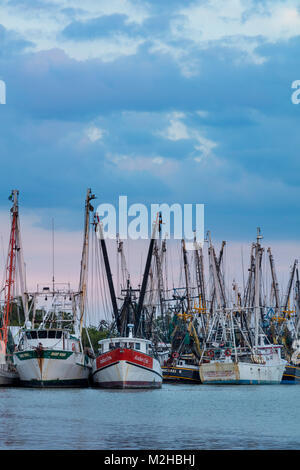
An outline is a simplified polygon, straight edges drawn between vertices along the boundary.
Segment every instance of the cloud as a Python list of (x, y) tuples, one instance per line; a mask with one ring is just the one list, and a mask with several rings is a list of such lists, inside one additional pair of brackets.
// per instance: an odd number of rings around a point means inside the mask
[(98, 37), (104, 37), (113, 33), (118, 32), (130, 32), (132, 28), (127, 22), (128, 18), (125, 14), (114, 14), (112, 15), (104, 15), (98, 18), (95, 18), (85, 22), (81, 22), (79, 21), (70, 23), (61, 33), (65, 38), (72, 39), (76, 41), (94, 39)]
[(165, 131), (161, 133), (161, 135), (170, 140), (175, 141), (183, 139), (187, 139), (189, 138), (189, 134), (187, 128), (184, 123), (179, 120), (179, 118), (184, 117), (184, 114), (180, 113), (174, 113), (173, 117), (170, 118), (170, 124), (166, 130)]
[[(115, 25), (112, 24), (112, 29), (116, 28), (119, 17), (119, 25), (123, 24), (121, 18), (128, 17), (129, 21), (139, 23), (148, 16), (144, 7), (134, 5), (128, 0), (113, 0), (108, 3), (102, 0), (95, 2), (87, 0), (82, 9), (82, 2), (75, 0), (66, 0), (60, 1), (50, 0), (46, 3), (28, 1), (25, 8), (23, 1), (14, 1), (4, 0), (0, 6), (0, 21), (3, 26), (21, 36), (23, 40), (28, 42), (36, 52), (59, 48), (71, 57), (81, 61), (97, 57), (106, 60), (111, 60), (124, 54), (127, 55), (135, 52), (140, 40), (127, 37), (115, 38), (115, 42), (104, 40), (105, 33), (99, 40), (95, 36), (95, 32), (102, 28), (109, 29), (108, 23), (115, 21)], [(89, 45), (86, 40), (87, 34), (90, 38)], [(80, 43), (78, 36), (82, 37)], [(69, 40), (74, 38), (78, 40)]]
[[(217, 147), (217, 143), (203, 136), (199, 130), (186, 126), (182, 121), (185, 117), (184, 113), (177, 112), (173, 112), (169, 117), (169, 126), (163, 131), (159, 131), (158, 134), (165, 138), (175, 142), (186, 139), (195, 141), (194, 146), (194, 150), (198, 154), (192, 158), (198, 163), (203, 162), (203, 160), (209, 157), (213, 156), (213, 149)], [(200, 113), (201, 117), (207, 116), (207, 113), (203, 114)], [(199, 110), (195, 113), (199, 115)]]
[(255, 52), (256, 48), (264, 42), (273, 43), (299, 36), (300, 16), (298, 9), (298, 3), (294, 0), (290, 0), (284, 3), (280, 1), (248, 2), (241, 0), (230, 0), (225, 3), (220, 0), (209, 0), (205, 2), (199, 1), (178, 11), (178, 17), (172, 21), (172, 31), (175, 38), (188, 39), (201, 48), (210, 48), (213, 42), (217, 42), (224, 47), (236, 48), (243, 52), (253, 62), (259, 65), (265, 62), (265, 57), (261, 56)]
[(95, 142), (102, 139), (103, 137), (106, 133), (106, 131), (95, 126), (91, 126), (86, 130), (86, 134), (89, 139), (91, 142)]
[[(7, 105), (0, 107), (0, 139), (2, 180), (0, 204), (4, 205), (11, 186), (20, 188), (25, 206), (39, 210), (58, 207), (72, 213), (80, 210), (86, 187), (90, 186), (108, 202), (114, 201), (119, 193), (127, 194), (133, 201), (205, 201), (208, 224), (214, 229), (246, 237), (252, 227), (264, 222), (266, 231), (274, 230), (279, 238), (284, 236), (288, 225), (290, 238), (298, 237), (299, 225), (294, 215), (299, 211), (299, 135), (298, 131), (299, 108), (291, 103), (291, 83), (300, 77), (298, 13), (296, 2), (229, 2), (225, 9), (219, 1), (183, 2), (93, 1), (50, 1), (46, 2), (2, 1), (0, 8), (2, 27), (0, 34), (3, 46), (0, 53), (1, 78), (7, 85)], [(61, 217), (62, 228), (75, 227), (77, 217)], [(46, 224), (46, 214), (39, 223)]]

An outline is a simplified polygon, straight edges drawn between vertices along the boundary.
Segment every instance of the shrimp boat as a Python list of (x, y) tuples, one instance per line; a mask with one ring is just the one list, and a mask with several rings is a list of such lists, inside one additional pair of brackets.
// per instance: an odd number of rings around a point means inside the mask
[(281, 382), (287, 361), (281, 358), (281, 345), (270, 343), (263, 331), (261, 324), (261, 312), (262, 308), (260, 304), (261, 294), (260, 288), (261, 270), (261, 263), (263, 251), (259, 242), (261, 236), (258, 228), (257, 243), (253, 245), (255, 249), (255, 256), (252, 268), (249, 272), (254, 274), (253, 279), (253, 305), (248, 308), (238, 305), (234, 308), (227, 308), (224, 293), (224, 288), (217, 264), (213, 245), (210, 239), (209, 257), (213, 275), (216, 299), (216, 307), (202, 353), (199, 370), (201, 382), (205, 384), (277, 384)]
[(14, 355), (15, 363), (20, 379), (21, 385), (31, 387), (87, 387), (89, 383), (92, 357), (88, 350), (82, 346), (82, 332), (85, 309), (87, 254), (87, 228), (89, 221), (90, 202), (94, 197), (88, 188), (85, 206), (85, 227), (82, 256), (79, 288), (78, 292), (71, 291), (69, 284), (56, 284), (54, 278), (54, 253), (53, 257), (53, 270), (52, 287), (44, 287), (31, 294), (31, 302), (25, 318), (25, 326), (20, 330), (19, 339)]
[(162, 379), (162, 374), (159, 362), (153, 351), (151, 341), (141, 338), (134, 338), (132, 332), (134, 325), (128, 324), (129, 333), (127, 337), (119, 337), (101, 340), (99, 343), (99, 354), (94, 363), (93, 374), (93, 381), (95, 386), (99, 386), (105, 388), (118, 388), (122, 389), (129, 388), (157, 388), (161, 387)]
[[(122, 290), (124, 296), (122, 306), (118, 308), (116, 296), (101, 222), (96, 213), (95, 223), (102, 252), (110, 294), (117, 333), (114, 337), (109, 338), (99, 341), (99, 348), (97, 356), (94, 360), (92, 377), (94, 386), (98, 387), (126, 389), (137, 388), (145, 389), (160, 388), (162, 384), (162, 371), (157, 352), (149, 336), (151, 329), (151, 321), (146, 325), (145, 319), (144, 301), (154, 244), (154, 232), (153, 232), (149, 247), (142, 285), (140, 290), (132, 289), (129, 279), (127, 279), (127, 288)], [(139, 292), (138, 302), (134, 292)]]
[[(60, 290), (55, 286), (55, 291), (46, 290), (46, 296), (51, 298), (51, 307), (45, 314), (40, 324), (36, 326), (36, 318), (31, 321), (27, 321), (25, 327), (20, 330), (18, 343), (14, 355), (16, 367), (20, 378), (21, 385), (28, 387), (87, 387), (89, 383), (89, 377), (91, 369), (91, 360), (83, 349), (80, 336), (74, 327), (76, 318), (69, 312), (70, 306), (74, 308), (76, 294), (68, 290)], [(35, 301), (40, 296), (45, 296), (45, 290), (34, 292)]]
[(263, 344), (255, 350), (255, 354), (252, 355), (249, 348), (235, 348), (227, 347), (210, 349), (208, 352), (210, 359), (202, 362), (199, 369), (201, 381), (204, 384), (277, 384), (281, 383), (286, 363), (281, 357), (281, 345)]
[(175, 355), (172, 358), (168, 359), (162, 367), (163, 374), (163, 378), (164, 382), (173, 382), (190, 383), (194, 383), (198, 384), (201, 383), (199, 371), (199, 364), (193, 354), (182, 354), (179, 356)]
[(300, 384), (300, 343), (299, 339), (297, 339), (293, 341), (292, 349), (293, 347), (293, 352), (290, 359), (289, 363), (286, 364), (286, 367), (283, 376), (282, 380), (282, 384)]

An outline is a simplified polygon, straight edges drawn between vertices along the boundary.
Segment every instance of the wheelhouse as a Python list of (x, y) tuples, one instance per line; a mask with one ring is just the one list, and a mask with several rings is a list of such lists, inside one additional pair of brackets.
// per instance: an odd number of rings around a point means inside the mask
[(18, 346), (19, 351), (25, 350), (29, 348), (36, 348), (41, 346), (45, 349), (66, 350), (71, 350), (76, 352), (80, 351), (79, 339), (74, 336), (68, 331), (60, 329), (25, 329), (22, 333)]
[(117, 337), (115, 338), (111, 338), (98, 341), (99, 349), (99, 354), (103, 354), (112, 350), (121, 348), (131, 349), (141, 352), (145, 354), (151, 355), (153, 354), (153, 350), (151, 341), (141, 338)]

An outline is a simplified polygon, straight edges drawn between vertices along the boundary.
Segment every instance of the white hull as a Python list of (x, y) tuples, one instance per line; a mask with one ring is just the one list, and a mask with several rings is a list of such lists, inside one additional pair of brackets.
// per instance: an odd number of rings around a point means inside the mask
[(202, 364), (199, 369), (201, 382), (204, 384), (278, 384), (281, 382), (285, 366), (285, 361), (275, 364), (264, 364), (246, 363), (240, 362), (236, 363), (230, 362), (221, 362), (213, 361), (213, 362)]
[(143, 354), (124, 349), (123, 351), (118, 350), (98, 356), (93, 363), (93, 382), (95, 386), (107, 388), (160, 388), (162, 384), (162, 371), (159, 363), (156, 359)]
[[(36, 387), (81, 387), (88, 386), (91, 368), (84, 364), (84, 354), (66, 351), (45, 351), (45, 357), (35, 357), (36, 355), (30, 351), (25, 351), (15, 354), (15, 362), (17, 370), (19, 374), (21, 385)], [(49, 357), (52, 353), (53, 357)]]

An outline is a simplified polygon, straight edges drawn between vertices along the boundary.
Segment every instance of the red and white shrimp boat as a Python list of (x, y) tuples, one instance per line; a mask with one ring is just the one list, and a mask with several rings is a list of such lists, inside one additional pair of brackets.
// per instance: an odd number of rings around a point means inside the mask
[(106, 339), (99, 341), (99, 354), (94, 361), (92, 370), (93, 384), (98, 387), (123, 389), (134, 388), (141, 388), (145, 389), (160, 388), (162, 384), (162, 372), (160, 364), (154, 353), (151, 341), (143, 338), (133, 338), (132, 333), (133, 325), (128, 325), (129, 331), (128, 337), (118, 337)]

